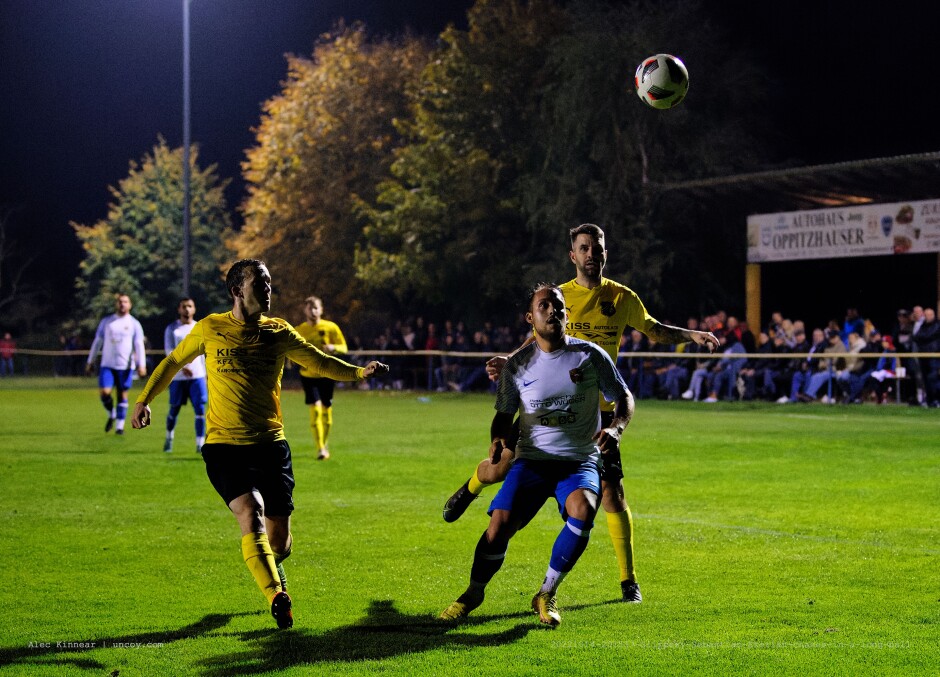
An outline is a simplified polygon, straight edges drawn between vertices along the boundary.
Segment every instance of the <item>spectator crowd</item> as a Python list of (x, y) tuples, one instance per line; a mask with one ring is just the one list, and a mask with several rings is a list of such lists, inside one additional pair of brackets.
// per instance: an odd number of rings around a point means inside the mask
[[(897, 399), (923, 406), (940, 406), (940, 358), (905, 358), (906, 353), (940, 352), (940, 329), (934, 309), (918, 306), (898, 311), (895, 324), (884, 331), (860, 315), (856, 308), (848, 308), (842, 320), (831, 320), (826, 326), (807, 329), (803, 321), (784, 318), (781, 312), (773, 312), (767, 326), (755, 334), (744, 321), (721, 311), (703, 318), (688, 318), (686, 328), (711, 331), (720, 338), (721, 348), (713, 355), (691, 342), (677, 346), (658, 344), (634, 329), (623, 334), (617, 366), (637, 399), (695, 400), (708, 403), (737, 400), (765, 400), (782, 404), (804, 402), (840, 403), (883, 402)], [(493, 389), (485, 374), (483, 355), (507, 354), (524, 342), (530, 330), (520, 317), (515, 326), (486, 324), (472, 330), (462, 321), (427, 322), (419, 317), (400, 321), (378, 333), (367, 346), (356, 336), (350, 343), (350, 349), (365, 351), (444, 351), (463, 355), (394, 355), (381, 358), (390, 364), (391, 374), (369, 386), (379, 388), (471, 391)]]
[[(782, 404), (803, 402), (846, 403), (904, 401), (914, 405), (940, 407), (940, 358), (912, 358), (904, 354), (940, 352), (940, 329), (934, 308), (916, 306), (898, 311), (892, 327), (881, 329), (849, 307), (841, 320), (831, 320), (826, 326), (807, 328), (803, 321), (784, 318), (781, 312), (773, 312), (767, 325), (755, 333), (744, 321), (720, 311), (702, 318), (689, 317), (686, 328), (710, 331), (718, 337), (722, 346), (713, 354), (693, 343), (674, 345), (658, 344), (636, 330), (623, 333), (617, 366), (637, 399), (695, 400), (705, 402), (763, 400)], [(521, 315), (513, 325), (485, 322), (473, 329), (462, 321), (427, 322), (420, 316), (397, 321), (366, 341), (356, 334), (347, 342), (361, 364), (377, 356), (390, 365), (390, 373), (367, 384), (371, 388), (469, 391), (494, 389), (485, 372), (486, 355), (512, 353), (531, 332)], [(0, 341), (0, 375), (12, 375), (16, 343), (8, 332)], [(78, 358), (60, 353), (54, 364), (56, 375), (74, 375)], [(59, 336), (62, 351), (81, 349), (76, 338)], [(449, 354), (402, 354), (413, 351), (442, 351)]]

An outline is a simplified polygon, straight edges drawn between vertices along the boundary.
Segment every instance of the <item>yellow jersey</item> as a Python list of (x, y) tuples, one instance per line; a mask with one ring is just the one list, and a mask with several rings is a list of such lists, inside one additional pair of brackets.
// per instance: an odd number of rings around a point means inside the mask
[(339, 381), (354, 381), (362, 378), (364, 369), (327, 355), (306, 340), (285, 320), (263, 316), (256, 322), (243, 322), (228, 313), (212, 314), (197, 322), (191, 332), (157, 367), (136, 402), (148, 404), (170, 384), (175, 373), (199, 355), (205, 355), (209, 396), (207, 412), (207, 443), (250, 444), (283, 440), (284, 436), (280, 402), (281, 380), (285, 359), (289, 358), (312, 373)]
[[(346, 354), (348, 350), (345, 339), (337, 323), (322, 319), (315, 325), (305, 322), (295, 327), (298, 333), (311, 344), (322, 350), (325, 345), (330, 344), (334, 346), (334, 354)], [(319, 377), (319, 374), (301, 365), (300, 375), (309, 378)]]
[[(574, 279), (559, 286), (565, 298), (568, 321), (566, 327), (567, 334), (596, 344), (606, 351), (616, 365), (621, 336), (628, 326), (645, 333), (658, 322), (648, 312), (637, 294), (629, 288), (612, 280), (602, 277), (599, 285), (592, 289), (581, 286)], [(601, 400), (601, 408), (606, 411), (612, 410), (614, 405)]]

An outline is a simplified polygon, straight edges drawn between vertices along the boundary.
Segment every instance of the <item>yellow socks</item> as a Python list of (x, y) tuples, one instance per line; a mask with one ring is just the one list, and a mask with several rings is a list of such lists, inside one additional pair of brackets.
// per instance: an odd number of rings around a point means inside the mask
[(274, 597), (282, 589), (275, 562), (275, 558), (268, 540), (267, 533), (250, 533), (242, 536), (241, 543), (242, 551), (245, 562), (259, 587), (265, 595), (270, 604)]
[(633, 551), (633, 521), (629, 506), (623, 512), (613, 513), (606, 513), (608, 528), (620, 570), (621, 581), (636, 581)]
[(322, 448), (323, 441), (322, 436), (322, 406), (316, 405), (309, 405), (310, 425), (315, 445), (318, 450)]
[(478, 476), (477, 469), (475, 469), (473, 474), (468, 483), (468, 489), (473, 495), (479, 496), (483, 489), (488, 485), (480, 481)]
[(332, 407), (323, 407), (320, 419), (321, 425), (321, 436), (320, 447), (321, 449), (326, 448), (333, 421)]

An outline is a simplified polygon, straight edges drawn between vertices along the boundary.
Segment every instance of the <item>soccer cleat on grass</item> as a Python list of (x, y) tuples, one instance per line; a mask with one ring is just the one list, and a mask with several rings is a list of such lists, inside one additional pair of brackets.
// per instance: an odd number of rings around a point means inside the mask
[(484, 597), (482, 593), (479, 596), (471, 595), (465, 592), (455, 601), (448, 606), (438, 617), (441, 621), (455, 622), (469, 615), (470, 612), (477, 608), (482, 604)]
[(622, 601), (629, 603), (638, 603), (642, 602), (642, 596), (638, 584), (634, 581), (628, 581), (626, 580), (621, 582)]
[(286, 629), (292, 627), (294, 621), (292, 613), (292, 601), (289, 595), (285, 592), (281, 591), (276, 594), (272, 601), (271, 608), (272, 615), (276, 621), (279, 629)]
[(166, 439), (163, 448), (163, 452), (167, 453), (171, 453), (173, 449), (173, 441), (170, 439)]
[(125, 432), (123, 428), (118, 428), (120, 429), (115, 430), (115, 434), (119, 436), (121, 436), (125, 434)]
[(558, 626), (561, 622), (560, 614), (557, 608), (556, 597), (548, 592), (540, 591), (532, 598), (532, 608), (539, 617), (540, 622), (553, 628)]
[(330, 458), (330, 454), (328, 450), (324, 448), (320, 450), (316, 458), (316, 460), (327, 460)]
[(468, 487), (469, 479), (449, 498), (445, 504), (443, 511), (443, 519), (449, 523), (453, 522), (460, 518), (467, 508), (478, 496), (472, 493)]
[(110, 432), (114, 426), (117, 419), (113, 417), (109, 417), (107, 421), (104, 430), (105, 434), (106, 433)]

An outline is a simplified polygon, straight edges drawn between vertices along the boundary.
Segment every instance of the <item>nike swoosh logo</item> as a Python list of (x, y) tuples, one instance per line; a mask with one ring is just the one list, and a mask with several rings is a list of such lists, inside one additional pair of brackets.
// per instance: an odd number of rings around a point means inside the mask
[(524, 387), (528, 387), (532, 384), (536, 382), (539, 379), (534, 379), (536, 380), (528, 381), (523, 380), (523, 385)]

